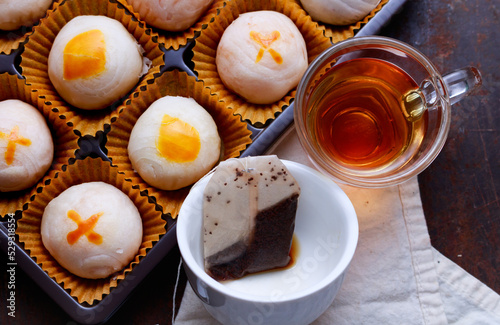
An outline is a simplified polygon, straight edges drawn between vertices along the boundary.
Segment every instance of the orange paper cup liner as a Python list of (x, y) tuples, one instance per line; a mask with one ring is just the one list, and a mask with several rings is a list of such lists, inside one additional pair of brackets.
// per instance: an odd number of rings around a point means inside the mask
[(75, 153), (78, 148), (78, 138), (66, 124), (63, 120), (46, 105), (39, 98), (34, 90), (30, 86), (26, 85), (25, 80), (21, 79), (14, 75), (4, 73), (0, 75), (0, 101), (11, 99), (16, 99), (27, 103), (33, 106), (39, 110), (45, 118), (52, 133), (52, 137), (54, 142), (54, 158), (51, 166), (42, 179), (33, 187), (22, 191), (0, 193), (0, 216), (22, 210), (25, 205), (36, 192), (36, 189), (40, 187), (53, 177), (56, 172), (61, 170), (70, 158), (74, 157)]
[[(138, 189), (133, 188), (132, 183), (125, 180), (125, 176), (109, 163), (98, 159), (87, 158), (83, 160), (76, 160), (74, 164), (70, 164), (63, 172), (59, 172), (41, 191), (35, 195), (33, 201), (29, 203), (28, 208), (23, 212), (16, 231), (20, 242), (24, 244), (24, 249), (28, 251), (30, 256), (39, 264), (46, 273), (71, 294), (80, 303), (86, 303), (90, 305), (100, 300), (114, 288), (133, 270), (134, 266), (139, 264), (141, 260), (166, 231), (165, 227), (166, 223), (162, 216), (160, 211), (156, 211), (154, 203), (150, 203), (148, 197), (142, 195)], [(104, 279), (85, 279), (74, 275), (61, 266), (50, 254), (45, 248), (41, 239), (41, 221), (45, 207), (54, 198), (71, 186), (92, 181), (101, 181), (116, 187), (129, 196), (136, 206), (141, 214), (143, 226), (143, 241), (135, 258), (122, 270)]]
[(239, 0), (234, 0), (228, 2), (216, 17), (195, 41), (193, 61), (195, 66), (195, 71), (199, 77), (211, 91), (219, 96), (235, 114), (241, 115), (242, 119), (248, 121), (256, 126), (261, 126), (272, 120), (290, 104), (295, 95), (296, 88), (292, 89), (285, 97), (274, 103), (267, 105), (250, 104), (241, 97), (227, 89), (218, 75), (216, 64), (216, 53), (219, 42), (226, 28), (242, 13), (261, 10), (270, 10), (279, 12), (289, 17), (299, 29), (306, 43), (309, 63), (326, 49), (332, 45), (330, 39), (324, 36), (324, 29), (314, 22), (299, 5), (293, 1), (281, 0), (253, 0), (249, 1)]
[[(140, 82), (152, 79), (154, 74), (160, 71), (161, 67), (164, 63), (164, 54), (157, 42), (157, 35), (139, 21), (121, 4), (114, 0), (80, 0), (78, 1), (65, 1), (55, 8), (49, 11), (47, 17), (41, 20), (39, 25), (34, 27), (33, 34), (29, 36), (22, 54), (20, 66), (28, 84), (38, 91), (39, 95), (53, 111), (57, 112), (78, 135), (95, 135), (97, 131), (101, 131), (114, 120), (119, 117), (116, 108), (121, 102), (119, 101), (102, 110), (87, 111), (76, 108), (65, 102), (58, 94), (51, 83), (48, 74), (48, 57), (55, 38), (62, 27), (74, 17), (82, 15), (100, 15), (109, 17), (121, 22), (131, 35), (133, 35), (145, 51), (144, 56), (152, 61), (152, 65), (147, 74), (142, 77)], [(136, 90), (132, 89), (131, 94)]]
[(14, 31), (0, 31), (0, 54), (9, 55), (14, 51), (18, 49), (21, 43), (25, 41), (27, 37), (32, 31), (32, 29), (27, 27), (23, 27), (19, 29)]
[[(209, 24), (214, 18), (225, 4), (226, 0), (215, 0), (207, 10), (194, 25), (184, 31), (176, 32), (163, 30), (152, 26), (148, 26), (156, 33), (158, 34), (158, 43), (163, 44), (166, 49), (171, 49), (178, 50), (182, 46), (186, 45), (189, 41), (194, 39), (203, 30), (207, 28)], [(135, 17), (142, 20), (139, 13), (135, 11), (133, 7), (124, 0), (116, 0), (118, 1), (126, 6), (130, 11), (134, 13)]]
[(223, 148), (222, 159), (237, 157), (252, 142), (251, 135), (246, 123), (242, 122), (238, 116), (234, 116), (230, 110), (215, 96), (211, 95), (209, 89), (205, 88), (202, 82), (197, 81), (186, 73), (175, 70), (164, 73), (155, 79), (152, 83), (142, 87), (140, 92), (120, 107), (121, 117), (116, 123), (112, 124), (110, 132), (108, 133), (106, 146), (108, 156), (124, 175), (142, 191), (155, 198), (156, 202), (162, 209), (164, 213), (176, 219), (181, 205), (189, 191), (189, 187), (173, 191), (160, 190), (148, 185), (142, 181), (139, 175), (133, 169), (127, 150), (129, 138), (136, 121), (141, 115), (154, 101), (167, 95), (193, 98), (196, 102), (207, 110), (216, 123)]

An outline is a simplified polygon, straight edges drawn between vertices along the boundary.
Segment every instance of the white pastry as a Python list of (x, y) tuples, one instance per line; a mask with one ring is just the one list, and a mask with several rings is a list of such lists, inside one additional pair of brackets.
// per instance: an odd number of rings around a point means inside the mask
[(77, 16), (68, 22), (57, 35), (49, 54), (48, 63), (48, 75), (57, 92), (70, 104), (82, 109), (92, 110), (105, 108), (128, 93), (138, 82), (140, 78), (147, 70), (147, 59), (142, 57), (142, 49), (135, 38), (130, 34), (120, 22), (105, 16)]
[(80, 277), (92, 279), (105, 278), (121, 269), (130, 263), (137, 253), (142, 242), (142, 220), (138, 210), (130, 198), (114, 186), (103, 182), (90, 182), (72, 186), (50, 201), (44, 211), (41, 223), (41, 236), (44, 246), (59, 263), (70, 272)]
[(140, 14), (140, 18), (150, 25), (169, 31), (182, 31), (194, 25), (198, 19), (202, 16), (214, 0), (138, 0), (137, 0), (128, 0), (128, 3)]
[(6, 100), (0, 102), (0, 192), (8, 192), (26, 189), (36, 184), (43, 176), (52, 164), (54, 152), (54, 145), (50, 130), (42, 114), (34, 107), (20, 100)]
[(46, 12), (52, 4), (52, 0), (0, 0), (0, 30), (15, 30), (23, 26), (30, 27), (35, 24), (38, 20), (46, 15)]
[(362, 19), (370, 13), (378, 4), (381, 0), (301, 0), (302, 5), (308, 14), (315, 20), (334, 25), (348, 25), (356, 22)]
[(140, 117), (134, 126), (128, 143), (128, 153), (133, 167), (148, 184), (161, 190), (175, 190), (193, 184), (211, 169), (219, 161), (221, 149), (221, 141), (217, 130), (217, 126), (209, 113), (192, 98), (167, 96), (156, 100)]
[(307, 49), (303, 36), (292, 20), (285, 15), (275, 11), (256, 11), (242, 14), (229, 25), (223, 34), (217, 48), (216, 59), (217, 70), (221, 79), (225, 86), (245, 99), (249, 102), (257, 104), (267, 104), (275, 102), (283, 97), (298, 84), (308, 65)]

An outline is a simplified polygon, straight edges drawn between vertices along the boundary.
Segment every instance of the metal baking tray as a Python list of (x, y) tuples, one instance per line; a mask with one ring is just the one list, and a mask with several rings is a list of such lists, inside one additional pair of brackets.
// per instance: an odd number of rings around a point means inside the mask
[[(8, 255), (10, 241), (14, 242), (13, 246), (15, 250), (15, 261), (8, 262), (7, 266), (20, 267), (27, 274), (76, 322), (84, 324), (101, 324), (106, 322), (119, 308), (136, 287), (176, 244), (176, 222), (172, 219), (168, 221), (166, 232), (141, 261), (114, 289), (100, 301), (92, 305), (80, 304), (60, 285), (47, 275), (37, 263), (31, 258), (18, 241), (9, 235), (9, 219), (5, 218), (0, 224), (0, 248)], [(268, 125), (261, 128), (247, 125), (252, 132), (252, 144), (242, 153), (242, 157), (259, 155), (264, 153), (293, 123), (293, 103)], [(406, 0), (390, 0), (375, 16), (356, 33), (355, 37), (376, 34), (390, 21), (391, 17), (400, 11)], [(196, 76), (190, 65), (190, 52), (195, 42), (192, 41), (178, 50), (164, 50), (166, 64), (162, 72), (167, 70), (178, 69), (187, 73), (192, 76)], [(80, 149), (76, 158), (82, 158), (88, 155), (96, 155), (105, 160), (109, 160), (103, 147), (103, 139), (105, 135), (99, 134), (95, 137), (85, 136), (80, 139)], [(16, 68), (18, 64), (20, 51), (15, 51), (8, 55), (0, 55), (0, 73), (7, 72), (11, 74), (21, 76)], [(19, 215), (14, 217), (17, 221)], [(81, 143), (87, 143), (83, 147)]]

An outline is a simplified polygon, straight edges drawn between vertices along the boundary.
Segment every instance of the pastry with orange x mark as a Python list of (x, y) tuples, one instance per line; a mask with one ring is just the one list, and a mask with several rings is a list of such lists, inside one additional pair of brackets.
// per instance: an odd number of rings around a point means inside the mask
[[(44, 208), (40, 229), (41, 238), (44, 246), (50, 254), (63, 268), (80, 277), (92, 279), (105, 278), (121, 270), (135, 258), (143, 241), (143, 231), (141, 215), (133, 200), (119, 189), (108, 183), (96, 181), (83, 183), (71, 186), (55, 196)], [(63, 173), (60, 179), (65, 179), (67, 175)]]
[(216, 57), (216, 66), (218, 74), (224, 86), (241, 97), (249, 103), (266, 105), (274, 103), (281, 99), (295, 87), (306, 70), (308, 65), (308, 57), (306, 44), (301, 32), (292, 19), (284, 14), (274, 11), (262, 10), (242, 13), (225, 29), (217, 46)]
[(15, 99), (0, 101), (0, 192), (13, 192), (27, 189), (35, 185), (44, 175), (52, 164), (54, 153), (54, 144), (51, 132), (44, 117), (38, 109), (28, 103)]

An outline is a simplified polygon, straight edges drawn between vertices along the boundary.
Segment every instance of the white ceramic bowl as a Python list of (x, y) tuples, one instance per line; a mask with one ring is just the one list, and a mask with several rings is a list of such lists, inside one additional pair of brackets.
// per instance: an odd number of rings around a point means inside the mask
[(246, 276), (240, 279), (221, 283), (213, 279), (204, 271), (202, 237), (202, 198), (204, 189), (211, 176), (205, 177), (194, 186), (187, 197), (179, 213), (177, 225), (177, 236), (179, 248), (183, 258), (183, 264), (191, 285), (209, 313), (222, 324), (309, 324), (321, 315), (332, 303), (343, 281), (345, 273), (355, 252), (358, 239), (358, 223), (354, 208), (345, 193), (332, 181), (315, 170), (297, 163), (284, 160), (286, 166), (299, 183), (301, 190), (296, 219), (295, 233), (299, 246), (296, 263), (292, 267), (276, 271), (270, 271)]

